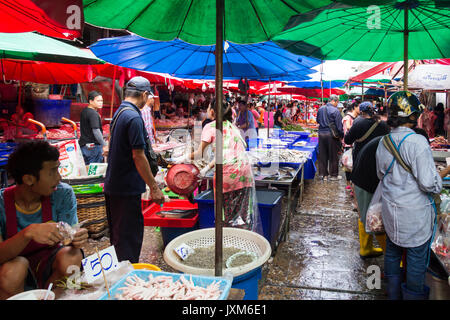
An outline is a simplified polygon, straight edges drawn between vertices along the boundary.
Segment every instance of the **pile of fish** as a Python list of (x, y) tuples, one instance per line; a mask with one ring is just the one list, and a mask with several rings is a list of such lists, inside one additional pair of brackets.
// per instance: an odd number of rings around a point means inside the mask
[(189, 281), (182, 276), (178, 280), (174, 282), (172, 277), (163, 275), (154, 277), (150, 274), (147, 282), (136, 275), (130, 276), (126, 279), (124, 287), (117, 290), (122, 293), (116, 294), (115, 298), (119, 300), (216, 300), (221, 296), (220, 281), (215, 281), (206, 287), (196, 286), (191, 279)]
[(271, 170), (271, 167), (267, 168), (256, 166), (253, 169), (255, 180), (273, 180), (280, 181), (291, 180), (295, 177), (296, 169), (289, 167), (280, 167), (275, 170)]
[(254, 149), (248, 153), (252, 163), (303, 163), (307, 161), (311, 156), (311, 152), (307, 151), (294, 150), (288, 149)]

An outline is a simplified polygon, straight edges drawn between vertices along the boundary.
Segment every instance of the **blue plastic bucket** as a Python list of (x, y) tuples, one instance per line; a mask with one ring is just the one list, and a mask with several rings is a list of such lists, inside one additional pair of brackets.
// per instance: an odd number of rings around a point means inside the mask
[(258, 267), (242, 275), (238, 276), (234, 278), (231, 287), (237, 289), (241, 289), (245, 291), (244, 300), (258, 300), (258, 280), (261, 279), (261, 267)]

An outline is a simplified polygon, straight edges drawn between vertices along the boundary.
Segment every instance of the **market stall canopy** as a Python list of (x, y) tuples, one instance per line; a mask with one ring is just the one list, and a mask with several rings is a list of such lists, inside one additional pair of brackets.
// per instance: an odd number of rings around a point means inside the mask
[(373, 68), (370, 69), (360, 74), (349, 79), (348, 82), (360, 82), (376, 75), (394, 66), (397, 63), (393, 62), (395, 63), (381, 63)]
[[(126, 0), (119, 1), (103, 0), (84, 0), (84, 13), (86, 22), (93, 25), (106, 28), (127, 30), (149, 39), (168, 41), (178, 38), (190, 43), (202, 45), (212, 45), (216, 43), (216, 0), (194, 0), (190, 1), (180, 0), (169, 1), (165, 0), (144, 1)], [(271, 37), (282, 30), (291, 16), (330, 4), (330, 0), (307, 0), (303, 1), (289, 0), (274, 0), (270, 1), (262, 0), (225, 0), (224, 19), (224, 39), (237, 43), (256, 43), (270, 40)]]
[(322, 81), (322, 83), (319, 81), (292, 81), (294, 82), (289, 82), (289, 85), (294, 86), (300, 88), (315, 88), (315, 89), (323, 87), (324, 89), (335, 88), (339, 88), (344, 86), (345, 85), (345, 81)]
[[(19, 33), (36, 31), (42, 34), (53, 37), (67, 39), (81, 38), (81, 33), (79, 30), (71, 29), (49, 17), (45, 11), (31, 0), (0, 0), (0, 32), (11, 33)], [(79, 24), (81, 29), (81, 7), (80, 10), (80, 17), (75, 18), (80, 19)], [(58, 5), (65, 1), (58, 0)], [(55, 8), (55, 1), (53, 1), (52, 7)], [(66, 5), (66, 11), (68, 6)]]
[[(105, 77), (113, 79), (114, 77), (118, 80), (121, 87), (123, 87), (127, 81), (136, 76), (142, 76), (146, 78), (153, 84), (162, 84), (167, 85), (171, 84), (176, 85), (181, 85), (185, 82), (183, 80), (171, 76), (167, 74), (163, 74), (153, 73), (141, 71), (134, 69), (117, 66), (107, 63), (103, 64), (95, 65), (95, 70), (99, 76)], [(114, 76), (114, 70), (117, 73)]]
[[(215, 79), (215, 46), (202, 46), (190, 44), (177, 39), (165, 42), (146, 39), (135, 35), (103, 39), (90, 46), (90, 48), (96, 56), (112, 64), (145, 71), (166, 73), (180, 78), (203, 79)], [(304, 57), (293, 54), (271, 42), (266, 42), (255, 44), (240, 45), (225, 41), (223, 63), (224, 73), (223, 77), (227, 79), (237, 79), (245, 77), (249, 79), (260, 79), (272, 77), (292, 75), (299, 78), (316, 71), (309, 69), (321, 63), (319, 59)]]
[(46, 84), (72, 84), (92, 81), (97, 75), (97, 71), (94, 65), (89, 65), (67, 64), (58, 63), (4, 59), (0, 59), (0, 67), (1, 71), (0, 78), (4, 80), (15, 80)]
[(292, 86), (285, 86), (277, 89), (281, 92), (284, 92), (288, 94), (300, 94), (309, 97), (322, 97), (322, 93), (324, 98), (329, 98), (330, 94), (342, 95), (346, 93), (344, 90), (336, 89), (337, 88), (323, 90), (319, 89), (299, 88)]
[[(409, 59), (438, 59), (450, 57), (450, 7), (447, 1), (410, 0), (406, 1), (396, 1), (375, 7), (362, 7), (337, 5), (331, 6), (326, 10), (317, 10), (315, 14), (301, 14), (291, 18), (286, 30), (271, 39), (294, 53), (330, 60), (339, 59), (386, 62), (403, 61), (404, 57), (403, 53), (404, 35), (407, 31), (410, 45), (407, 54)], [(409, 11), (408, 23), (405, 29), (405, 11)]]
[(0, 58), (7, 59), (29, 60), (38, 61), (77, 64), (94, 64), (103, 63), (89, 50), (84, 50), (70, 45), (58, 40), (34, 33), (0, 33)]
[(450, 65), (428, 64), (423, 64), (421, 65), (417, 65), (413, 71), (409, 74), (408, 79), (408, 84), (410, 88), (418, 88), (426, 90), (443, 90), (450, 89)]

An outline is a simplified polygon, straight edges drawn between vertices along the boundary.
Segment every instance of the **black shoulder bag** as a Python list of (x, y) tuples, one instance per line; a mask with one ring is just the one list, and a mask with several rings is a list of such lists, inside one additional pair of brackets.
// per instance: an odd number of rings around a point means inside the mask
[[(157, 154), (153, 151), (147, 132), (145, 132), (144, 135), (147, 148), (145, 150), (145, 154), (150, 166), (153, 177), (154, 175), (155, 177), (159, 170), (158, 165), (158, 158)], [(112, 122), (110, 126), (110, 136), (112, 137), (113, 132), (115, 124), (121, 113), (126, 110), (130, 110), (137, 111), (130, 107), (123, 107), (115, 117)], [(145, 124), (143, 122), (143, 125), (145, 131)], [(140, 117), (142, 121), (142, 123), (143, 121), (142, 117)]]

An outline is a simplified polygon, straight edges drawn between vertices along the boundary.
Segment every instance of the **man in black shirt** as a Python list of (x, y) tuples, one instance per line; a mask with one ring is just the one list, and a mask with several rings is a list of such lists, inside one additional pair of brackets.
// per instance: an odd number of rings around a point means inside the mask
[(102, 108), (103, 102), (102, 95), (96, 91), (91, 91), (88, 96), (89, 105), (81, 112), (80, 121), (80, 130), (81, 134), (79, 142), (85, 163), (87, 166), (91, 163), (101, 163), (104, 161), (103, 156), (103, 147), (106, 143), (103, 139), (102, 122), (98, 110)]

